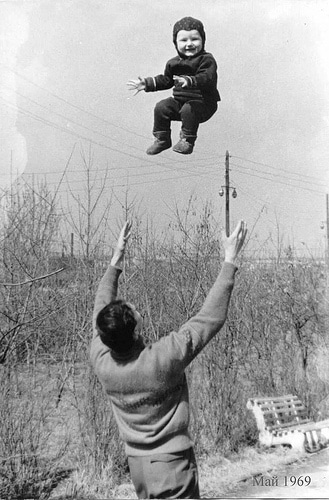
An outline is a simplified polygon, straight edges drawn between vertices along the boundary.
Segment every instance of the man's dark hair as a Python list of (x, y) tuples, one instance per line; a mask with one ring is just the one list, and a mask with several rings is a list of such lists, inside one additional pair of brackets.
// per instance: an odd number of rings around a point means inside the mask
[(137, 323), (132, 309), (125, 301), (120, 299), (111, 302), (102, 309), (99, 313), (96, 320), (96, 325), (101, 339), (104, 344), (117, 353), (125, 353), (133, 346), (134, 342), (133, 334)]

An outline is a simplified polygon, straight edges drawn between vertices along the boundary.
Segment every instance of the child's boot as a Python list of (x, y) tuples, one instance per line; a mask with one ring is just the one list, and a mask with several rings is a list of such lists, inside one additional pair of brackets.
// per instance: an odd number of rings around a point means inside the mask
[(180, 139), (178, 143), (173, 147), (173, 151), (183, 154), (191, 154), (193, 151), (195, 141), (197, 137), (196, 135), (189, 135), (181, 131), (180, 134)]
[(170, 148), (172, 144), (171, 139), (171, 132), (170, 130), (168, 131), (162, 131), (154, 132), (153, 134), (155, 138), (155, 139), (154, 143), (145, 151), (149, 155), (155, 155), (165, 150)]

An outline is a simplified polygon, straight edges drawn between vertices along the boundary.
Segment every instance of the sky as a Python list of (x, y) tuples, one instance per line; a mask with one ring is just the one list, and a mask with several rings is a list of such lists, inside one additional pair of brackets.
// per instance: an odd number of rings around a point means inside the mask
[[(70, 211), (72, 197), (82, 196), (85, 184), (84, 164), (89, 162), (96, 189), (100, 188), (105, 175), (108, 196), (113, 198), (113, 217), (126, 198), (139, 201), (145, 216), (149, 215), (159, 227), (165, 226), (176, 206), (183, 211), (192, 195), (200, 208), (206, 200), (211, 201), (220, 221), (225, 224), (225, 198), (219, 196), (225, 173), (225, 154), (229, 152), (230, 186), (236, 188), (237, 198), (230, 198), (231, 227), (240, 219), (245, 219), (255, 242), (276, 241), (281, 237), (298, 251), (319, 255), (323, 254), (326, 242), (326, 231), (320, 227), (326, 220), (326, 195), (329, 191), (329, 67), (327, 61), (329, 50), (329, 2), (321, 0), (192, 0), (187, 3), (181, 0), (36, 0), (0, 1), (0, 181), (2, 189), (7, 189), (18, 175), (30, 183), (45, 179), (50, 187), (56, 189), (65, 169), (66, 175), (59, 191)], [(206, 50), (213, 54), (218, 64), (218, 88), (222, 99), (217, 112), (208, 122), (201, 125), (193, 154), (185, 157), (169, 150), (153, 158), (144, 153), (152, 141), (153, 109), (156, 102), (171, 95), (172, 90), (134, 95), (125, 84), (131, 79), (163, 73), (166, 61), (176, 54), (172, 39), (172, 29), (175, 22), (186, 15), (202, 20), (206, 33)], [(174, 144), (178, 138), (180, 123), (172, 125)]]

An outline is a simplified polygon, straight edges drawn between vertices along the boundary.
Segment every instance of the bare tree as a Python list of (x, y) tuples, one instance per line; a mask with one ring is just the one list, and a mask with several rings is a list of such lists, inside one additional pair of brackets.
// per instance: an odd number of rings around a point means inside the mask
[(104, 243), (104, 237), (106, 233), (112, 201), (112, 191), (108, 187), (108, 170), (106, 170), (102, 178), (94, 167), (94, 157), (90, 146), (87, 154), (82, 148), (81, 155), (84, 172), (84, 179), (83, 194), (77, 194), (69, 187), (70, 200), (67, 201), (67, 206), (68, 216), (67, 220), (68, 224), (79, 244), (79, 250), (84, 258), (88, 260), (99, 253)]
[(29, 354), (39, 334), (38, 329), (45, 319), (54, 314), (57, 306), (46, 300), (45, 287), (49, 286), (49, 280), (53, 279), (62, 269), (54, 269), (54, 262), (52, 257), (59, 220), (56, 211), (56, 197), (48, 189), (46, 185), (42, 184), (36, 188), (25, 183), (12, 188), (3, 201), (3, 205), (5, 209), (5, 217), (1, 232), (1, 248), (3, 257), (1, 262), (0, 275), (0, 291), (3, 305), (0, 318), (0, 354), (2, 363), (9, 354), (15, 355), (17, 359), (23, 359)]

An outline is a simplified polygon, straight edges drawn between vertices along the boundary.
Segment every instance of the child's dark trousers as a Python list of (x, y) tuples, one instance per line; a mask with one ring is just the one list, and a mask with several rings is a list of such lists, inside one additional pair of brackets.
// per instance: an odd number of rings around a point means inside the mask
[(187, 136), (196, 136), (199, 124), (204, 122), (210, 119), (217, 109), (217, 102), (205, 103), (191, 100), (185, 103), (180, 102), (173, 97), (169, 97), (157, 103), (154, 110), (154, 124), (153, 133), (158, 132), (170, 131), (171, 121), (182, 121), (182, 133)]

